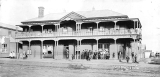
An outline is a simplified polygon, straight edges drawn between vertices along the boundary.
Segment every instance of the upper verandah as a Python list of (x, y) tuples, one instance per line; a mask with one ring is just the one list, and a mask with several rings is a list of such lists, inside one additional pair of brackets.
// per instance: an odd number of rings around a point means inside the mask
[(128, 16), (120, 13), (109, 10), (94, 10), (90, 11), (85, 11), (71, 12), (56, 13), (49, 14), (42, 17), (38, 17), (31, 19), (30, 19), (26, 21), (22, 21), (22, 24), (28, 23), (39, 22), (51, 22), (49, 21), (55, 22), (59, 22), (64, 20), (68, 20), (68, 18), (72, 20), (78, 21), (79, 20), (83, 20), (98, 19), (112, 19), (123, 18), (128, 19)]

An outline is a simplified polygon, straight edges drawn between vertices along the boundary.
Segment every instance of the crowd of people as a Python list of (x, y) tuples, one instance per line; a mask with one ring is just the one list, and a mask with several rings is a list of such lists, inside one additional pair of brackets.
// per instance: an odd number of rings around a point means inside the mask
[[(86, 59), (88, 61), (92, 59), (109, 59), (110, 58), (110, 54), (108, 50), (102, 50), (97, 52), (93, 52), (93, 50), (91, 50), (85, 49), (85, 51), (84, 49), (82, 53), (81, 51), (80, 57), (81, 55), (81, 59)], [(72, 56), (72, 59), (75, 59), (74, 53)], [(76, 54), (77, 54), (77, 53), (76, 52)]]
[[(72, 60), (75, 59), (75, 54), (79, 54), (80, 58), (78, 59), (87, 59), (85, 60), (90, 61), (92, 59), (109, 59), (110, 58), (110, 54), (108, 50), (106, 49), (93, 52), (93, 50), (90, 50), (86, 49), (84, 50), (82, 51), (84, 52), (72, 54)], [(23, 53), (19, 53), (19, 58), (21, 59), (25, 59), (29, 57), (27, 56), (31, 54), (31, 50), (26, 50), (28, 51), (23, 51)], [(131, 55), (132, 63), (138, 63), (137, 60), (137, 54), (133, 52), (131, 52)], [(122, 58), (124, 60), (123, 56), (123, 52), (121, 51), (119, 51), (118, 54), (118, 58), (119, 62), (122, 62)], [(16, 54), (13, 50), (11, 53), (10, 51), (9, 57), (11, 58), (15, 58), (16, 56)], [(126, 62), (129, 63), (130, 59), (130, 57), (131, 56), (127, 55), (125, 57)], [(69, 56), (69, 51), (70, 50), (66, 49), (66, 57), (68, 60)], [(112, 57), (115, 58), (115, 53), (114, 54), (113, 52)]]
[[(92, 59), (109, 59), (110, 58), (110, 54), (108, 50), (106, 49), (96, 52), (94, 52), (91, 50), (89, 50), (85, 49), (84, 51), (83, 49), (83, 53), (82, 51), (80, 55), (82, 57), (79, 59), (87, 59), (85, 60), (90, 61)], [(122, 51), (119, 51), (117, 55), (118, 57), (119, 62), (122, 62), (122, 58), (124, 61), (125, 59), (128, 64), (130, 60), (130, 55), (131, 55), (132, 64), (133, 63), (138, 63), (137, 58), (137, 54), (133, 52), (131, 54), (129, 55), (125, 55), (125, 58)], [(75, 59), (75, 55), (73, 53), (72, 58), (72, 60)], [(115, 53), (114, 54), (113, 52), (112, 57), (115, 58)]]
[(19, 58), (22, 59), (27, 59), (29, 54), (30, 56), (31, 54), (31, 50), (26, 50), (28, 51), (24, 51), (21, 53), (19, 53)]

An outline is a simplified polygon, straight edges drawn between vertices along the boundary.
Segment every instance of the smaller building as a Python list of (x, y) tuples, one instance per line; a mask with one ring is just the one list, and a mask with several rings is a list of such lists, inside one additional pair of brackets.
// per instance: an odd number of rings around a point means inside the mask
[(9, 53), (12, 51), (16, 52), (16, 44), (15, 35), (17, 31), (21, 30), (18, 26), (16, 29), (16, 26), (5, 24), (0, 22), (0, 58), (9, 57)]

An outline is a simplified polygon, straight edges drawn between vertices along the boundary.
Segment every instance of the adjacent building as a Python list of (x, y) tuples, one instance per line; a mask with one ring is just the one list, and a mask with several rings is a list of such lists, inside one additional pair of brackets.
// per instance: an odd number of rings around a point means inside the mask
[(22, 54), (25, 50), (29, 56), (28, 58), (34, 58), (43, 59), (47, 58), (60, 59), (70, 59), (74, 57), (74, 59), (84, 59), (83, 55), (85, 54), (84, 52), (89, 50), (94, 53), (108, 51), (110, 56), (109, 59), (118, 59), (118, 52), (122, 50), (123, 58), (125, 58), (127, 54), (128, 55), (130, 56), (131, 52), (133, 52), (139, 55), (141, 53), (140, 51), (139, 44), (141, 44), (141, 27), (142, 27), (139, 19), (137, 18), (130, 18), (126, 15), (116, 12), (109, 10), (97, 10), (72, 12), (54, 13), (46, 15), (44, 15), (44, 9), (43, 7), (39, 7), (39, 13), (38, 17), (28, 20), (20, 22), (23, 24), (17, 26), (23, 28), (23, 31), (17, 33), (15, 39), (16, 37), (16, 42), (18, 42), (19, 43), (17, 52)]
[(12, 51), (16, 52), (17, 51), (16, 48), (15, 34), (16, 32), (21, 30), (19, 27), (15, 28), (17, 27), (12, 25), (1, 23), (0, 21), (0, 58), (9, 57), (9, 53)]

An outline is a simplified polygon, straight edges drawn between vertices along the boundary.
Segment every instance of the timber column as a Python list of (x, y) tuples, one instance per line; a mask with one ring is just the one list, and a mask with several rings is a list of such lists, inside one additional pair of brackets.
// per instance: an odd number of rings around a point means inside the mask
[(98, 26), (99, 22), (96, 22), (97, 26), (97, 36), (99, 31), (98, 29), (100, 27)]
[(77, 45), (76, 54), (75, 52), (76, 59), (79, 59), (79, 52), (78, 54), (79, 50), (79, 40), (77, 40)]
[(19, 44), (18, 46), (19, 42), (18, 39), (17, 41), (16, 39), (16, 58), (19, 59)]
[(136, 49), (135, 44), (135, 38), (133, 38), (134, 42), (133, 40), (133, 52), (136, 53), (136, 50), (135, 47)]
[[(27, 51), (29, 55), (31, 55), (31, 42), (32, 41), (28, 40), (29, 44), (28, 49), (28, 51)], [(31, 56), (29, 56), (29, 57), (30, 57)]]
[(117, 45), (117, 41), (116, 43), (117, 39), (118, 38), (114, 38), (115, 43), (114, 41), (115, 45), (115, 50), (114, 55), (114, 59), (118, 59), (118, 54)]
[(56, 24), (55, 25), (56, 33), (57, 35), (55, 36), (59, 36), (60, 35), (59, 31), (60, 27), (60, 24), (58, 23)]
[(59, 54), (58, 49), (58, 40), (55, 40), (55, 52), (54, 53), (55, 59), (59, 59), (60, 54), (59, 56), (58, 52)]
[(42, 34), (43, 32), (43, 26), (45, 25), (41, 25), (42, 29)]
[(136, 21), (137, 20), (133, 20), (134, 24), (134, 29), (135, 31)]
[(79, 40), (79, 44), (80, 56), (80, 60), (81, 58), (81, 50), (82, 52), (81, 47), (81, 40)]
[(96, 46), (97, 51), (96, 52), (97, 54), (96, 59), (98, 59), (98, 50), (99, 52), (98, 47), (98, 40), (100, 39), (96, 39), (97, 43), (97, 48)]
[(55, 44), (54, 53), (54, 59), (58, 58), (57, 57), (57, 40), (55, 40)]
[(41, 40), (41, 48), (40, 55), (40, 59), (42, 59), (43, 55), (42, 57), (43, 53), (42, 54), (43, 50), (43, 40)]
[(117, 21), (114, 21), (115, 25), (114, 24), (114, 29), (118, 28), (117, 27)]

